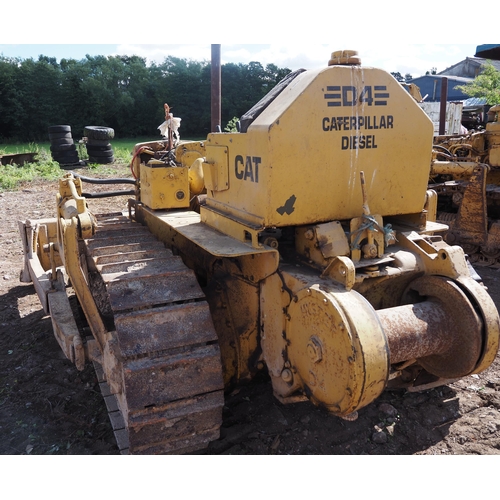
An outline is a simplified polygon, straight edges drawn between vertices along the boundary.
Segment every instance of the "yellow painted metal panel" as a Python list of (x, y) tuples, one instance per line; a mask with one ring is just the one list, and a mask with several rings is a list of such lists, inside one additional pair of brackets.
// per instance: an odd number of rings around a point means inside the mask
[(365, 173), (368, 201), (372, 212), (384, 216), (417, 213), (423, 209), (431, 161), (433, 133), (432, 123), (412, 98), (391, 75), (381, 70), (370, 68), (334, 66), (300, 74), (254, 121), (244, 134), (210, 134), (206, 145), (228, 146), (229, 190), (222, 192), (208, 191), (207, 205), (222, 213), (246, 220), (245, 214), (252, 214), (252, 222), (259, 218), (264, 226), (300, 225), (332, 220), (344, 220), (362, 215), (361, 170)]
[(143, 164), (140, 165), (141, 193), (141, 201), (149, 207), (153, 209), (184, 208), (189, 207), (190, 196), (189, 195), (189, 184), (188, 167), (151, 166)]

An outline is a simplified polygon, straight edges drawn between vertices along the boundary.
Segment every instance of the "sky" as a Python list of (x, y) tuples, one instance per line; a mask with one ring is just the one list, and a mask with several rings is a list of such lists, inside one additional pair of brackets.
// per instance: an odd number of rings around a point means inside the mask
[[(264, 44), (221, 44), (221, 63), (248, 63), (255, 60), (265, 65), (273, 63), (280, 67), (287, 67), (293, 70), (300, 68), (311, 69), (326, 65), (333, 51), (343, 49), (352, 49), (357, 50), (364, 66), (376, 67), (391, 72), (400, 72), (403, 76), (408, 73), (415, 77), (421, 76), (434, 67), (439, 72), (475, 54), (477, 44), (413, 44), (403, 43), (397, 44), (380, 42), (370, 43), (361, 41), (353, 47), (339, 43), (323, 44), (282, 44), (278, 43)], [(29, 58), (38, 59), (39, 55), (54, 57), (59, 61), (63, 58), (84, 59), (87, 54), (91, 56), (136, 55), (146, 58), (148, 62), (161, 63), (168, 55), (201, 61), (211, 59), (211, 45), (202, 43), (158, 44), (136, 44), (132, 43), (114, 44), (0, 44), (0, 54), (7, 57)]]
[[(488, 41), (486, 30), (474, 30), (480, 38), (473, 44), (462, 44), (462, 20), (472, 8), (469, 0), (454, 0), (452, 11), (448, 3), (435, 0), (421, 0), (416, 4), (403, 3), (399, 0), (329, 0), (287, 1), (253, 0), (249, 2), (233, 0), (191, 0), (185, 3), (148, 0), (118, 4), (99, 0), (87, 0), (81, 4), (69, 4), (60, 0), (24, 3), (8, 0), (3, 3), (1, 13), (3, 21), (0, 30), (0, 53), (7, 57), (34, 58), (41, 54), (52, 57), (82, 59), (87, 55), (138, 55), (152, 62), (162, 62), (167, 55), (202, 61), (211, 59), (210, 43), (220, 43), (222, 63), (247, 63), (257, 61), (263, 64), (273, 63), (280, 67), (311, 69), (326, 65), (333, 51), (345, 49), (358, 50), (363, 65), (418, 77), (435, 67), (439, 72), (475, 54), (476, 46)], [(489, 11), (491, 19), (500, 13), (500, 3), (492, 2)], [(468, 33), (466, 40), (474, 38)]]

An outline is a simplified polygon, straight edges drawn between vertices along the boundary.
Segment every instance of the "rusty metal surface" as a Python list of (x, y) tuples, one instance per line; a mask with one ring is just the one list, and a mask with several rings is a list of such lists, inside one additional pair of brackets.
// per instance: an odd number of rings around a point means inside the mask
[(406, 300), (415, 303), (379, 311), (378, 315), (382, 324), (388, 340), (392, 364), (414, 359), (430, 373), (443, 378), (452, 378), (465, 376), (473, 372), (481, 356), (483, 339), (483, 322), (476, 312), (474, 307), (465, 294), (452, 280), (435, 276), (428, 276), (417, 279), (410, 284), (406, 292)]
[[(195, 275), (191, 270), (186, 269), (181, 272), (173, 273), (164, 273), (160, 275), (153, 275), (149, 274), (142, 276), (135, 271), (133, 277), (124, 280), (121, 275), (116, 274), (114, 279), (106, 282), (112, 308), (116, 311), (123, 311), (155, 306), (168, 302), (173, 302), (185, 300), (190, 300), (204, 297), (203, 293), (196, 284)], [(165, 287), (165, 282), (169, 283), (169, 287)]]
[(496, 220), (489, 220), (487, 214), (488, 207), (496, 207), (500, 200), (500, 187), (492, 184), (485, 184), (484, 179), (485, 174), (484, 170), (472, 176), (470, 182), (451, 181), (437, 184), (431, 186), (443, 200), (447, 198), (459, 202), (459, 213), (443, 212), (438, 212), (438, 220), (448, 224), (450, 229), (446, 235), (446, 240), (451, 244), (460, 244), (464, 249), (472, 263), (479, 266), (500, 267), (500, 223)]
[(0, 155), (0, 165), (13, 165), (22, 166), (27, 163), (32, 163), (36, 161), (34, 157), (39, 154), (35, 152), (28, 152), (26, 153), (22, 153), (8, 154)]
[[(224, 399), (222, 390), (194, 397), (180, 400), (161, 407), (149, 408), (143, 411), (134, 411), (129, 414), (129, 440), (136, 453), (145, 454), (172, 452), (177, 453), (181, 452), (185, 453), (198, 449), (208, 442), (218, 438), (219, 434), (219, 428), (222, 423), (220, 408)], [(192, 430), (204, 428), (203, 432), (192, 435)], [(206, 426), (206, 422), (212, 422), (212, 427)], [(158, 444), (158, 436), (161, 436), (161, 442)]]
[(160, 252), (153, 249), (145, 249), (135, 250), (128, 252), (121, 252), (110, 254), (100, 256), (95, 259), (97, 266), (102, 266), (108, 264), (131, 262), (136, 261), (153, 259), (158, 256), (162, 253), (160, 248)]
[(134, 359), (123, 364), (124, 382), (128, 405), (137, 408), (144, 408), (156, 406), (205, 393), (215, 392), (222, 389), (220, 367), (220, 353), (217, 345), (205, 345), (191, 348), (177, 352), (170, 352), (163, 356), (154, 358)]
[[(202, 342), (215, 342), (217, 338), (213, 330), (210, 312), (207, 304), (203, 302), (191, 302), (193, 303), (169, 305), (161, 308), (148, 309), (126, 314), (115, 314), (115, 325), (120, 333), (119, 343), (122, 354), (128, 357), (149, 352), (159, 351), (193, 345)], [(187, 317), (188, 321), (184, 321)]]
[(429, 301), (382, 310), (378, 314), (388, 338), (391, 355), (391, 364), (397, 364), (405, 361), (419, 358), (434, 354), (435, 355), (445, 352), (452, 339), (452, 334), (447, 327), (449, 322), (446, 312), (436, 301)]
[(149, 238), (143, 239), (139, 242), (131, 243), (128, 237), (124, 236), (119, 238), (111, 238), (106, 242), (107, 246), (101, 246), (102, 242), (89, 240), (87, 244), (87, 247), (92, 250), (92, 254), (96, 258), (100, 256), (124, 253), (129, 253), (139, 251), (151, 251), (157, 249), (165, 249), (164, 245), (160, 242), (153, 238)]
[[(157, 241), (137, 223), (118, 217), (107, 224), (110, 218), (98, 217), (99, 224), (96, 234), (88, 243), (87, 249), (96, 274), (100, 268), (109, 307), (113, 311), (115, 332), (111, 332), (103, 357), (103, 368), (116, 404), (110, 410), (110, 417), (116, 425), (115, 434), (125, 453), (185, 453), (203, 448), (219, 436), (224, 400), (222, 370), (219, 346), (207, 304), (193, 272), (168, 250), (156, 244), (150, 258), (143, 258), (149, 244)], [(118, 227), (123, 227), (118, 232), (119, 238), (108, 237), (116, 233)], [(140, 247), (136, 254), (124, 251)], [(103, 256), (111, 263), (98, 263)], [(132, 260), (133, 256), (139, 256), (139, 260)]]

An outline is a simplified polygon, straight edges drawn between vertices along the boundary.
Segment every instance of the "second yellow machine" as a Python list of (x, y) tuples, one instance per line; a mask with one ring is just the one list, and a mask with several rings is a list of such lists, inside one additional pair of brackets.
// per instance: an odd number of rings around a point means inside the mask
[[(339, 417), (354, 419), (357, 411), (375, 400), (388, 385), (424, 390), (486, 369), (496, 357), (499, 339), (499, 315), (485, 288), (473, 278), (462, 248), (446, 244), (439, 234), (448, 228), (436, 222), (437, 195), (427, 189), (433, 146), (433, 125), (415, 101), (389, 73), (362, 65), (354, 52), (334, 52), (329, 62), (319, 69), (292, 73), (241, 119), (238, 133), (211, 133), (204, 142), (176, 142), (170, 129), (168, 140), (137, 144), (132, 165), (137, 193), (129, 203), (129, 213), (92, 214), (82, 193), (82, 178), (68, 173), (60, 182), (56, 218), (21, 223), (25, 244), (25, 280), (33, 279), (41, 300), (53, 320), (55, 335), (67, 356), (81, 368), (89, 360), (101, 368), (123, 418), (124, 441), (130, 453), (181, 453), (200, 449), (219, 436), (225, 390), (267, 369), (275, 396), (283, 403), (309, 400)], [(67, 296), (74, 291), (88, 324), (87, 331), (74, 320)]]

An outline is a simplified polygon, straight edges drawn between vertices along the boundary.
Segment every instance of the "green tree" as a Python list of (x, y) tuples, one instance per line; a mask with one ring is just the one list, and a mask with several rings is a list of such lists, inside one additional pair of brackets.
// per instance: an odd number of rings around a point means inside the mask
[(169, 55), (159, 67), (163, 76), (162, 104), (159, 110), (163, 115), (157, 126), (164, 121), (163, 103), (167, 103), (170, 107), (173, 115), (182, 119), (180, 132), (182, 136), (193, 136), (206, 135), (210, 130), (210, 106), (211, 80), (210, 63), (205, 61), (201, 62), (177, 58)]
[[(56, 59), (41, 55), (36, 61), (32, 59), (23, 60), (0, 57), (0, 137), (25, 141), (47, 140), (49, 125), (66, 124), (71, 126), (74, 140), (80, 138), (86, 125), (108, 126), (114, 128), (116, 137), (159, 136), (157, 128), (165, 119), (163, 103), (168, 103), (174, 116), (182, 118), (181, 136), (185, 137), (204, 137), (210, 129), (210, 98), (211, 80), (210, 63), (167, 57), (163, 63), (148, 65), (145, 59), (137, 56), (86, 56), (83, 60), (63, 59), (58, 63)], [(272, 63), (264, 67), (257, 61), (246, 64), (226, 64), (222, 66), (222, 123), (226, 123), (246, 112), (291, 71), (287, 68), (279, 68)]]
[(399, 82), (404, 82), (405, 80), (403, 76), (402, 76), (400, 72), (391, 72), (391, 75)]
[(472, 97), (486, 98), (486, 104), (493, 105), (500, 103), (500, 72), (489, 62), (488, 62), (482, 66), (484, 68), (480, 74), (470, 83), (463, 85), (456, 86), (455, 88), (461, 91), (465, 94)]
[(62, 108), (61, 101), (60, 69), (54, 58), (40, 56), (38, 62), (31, 59), (23, 60), (17, 72), (17, 104), (23, 112), (19, 118), (19, 128), (15, 132), (30, 141), (34, 141), (47, 138), (47, 130), (48, 126), (59, 123)]
[(19, 70), (20, 60), (16, 59), (6, 58), (0, 55), (0, 138), (5, 137), (10, 137), (14, 131), (18, 131), (21, 129), (20, 122), (23, 115), (23, 110), (20, 103), (19, 96), (18, 79), (17, 75)]

